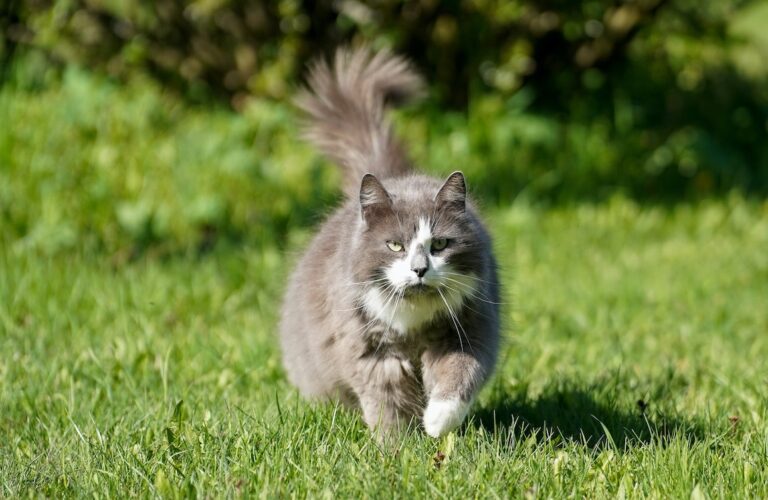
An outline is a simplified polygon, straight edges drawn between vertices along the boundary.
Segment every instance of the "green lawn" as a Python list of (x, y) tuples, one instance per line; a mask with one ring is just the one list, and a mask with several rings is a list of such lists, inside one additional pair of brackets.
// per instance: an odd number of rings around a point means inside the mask
[[(118, 181), (84, 167), (84, 184), (69, 184), (68, 169), (98, 163), (101, 155), (129, 156), (133, 169), (153, 153), (133, 149), (140, 126), (156, 131), (142, 145), (149, 149), (179, 140), (195, 148), (195, 129), (207, 120), (205, 110), (165, 110), (185, 124), (127, 125), (77, 136), (78, 123), (58, 127), (45, 116), (66, 117), (65, 94), (7, 94), (0, 99), (0, 117), (38, 115), (41, 122), (14, 129), (0, 126), (0, 289), (0, 497), (97, 495), (206, 496), (234, 495), (358, 497), (362, 496), (497, 497), (768, 497), (768, 203), (738, 197), (665, 207), (639, 205), (618, 196), (604, 203), (545, 209), (518, 204), (487, 209), (505, 284), (505, 342), (498, 372), (482, 393), (468, 423), (456, 433), (435, 441), (414, 429), (393, 446), (379, 446), (355, 414), (331, 405), (308, 405), (286, 384), (277, 347), (276, 323), (283, 284), (296, 252), (306, 240), (308, 215), (301, 229), (267, 230), (247, 215), (249, 188), (242, 185), (231, 218), (243, 226), (209, 250), (177, 250), (187, 233), (184, 225), (146, 239), (119, 225), (119, 214), (105, 194), (130, 198)], [(242, 117), (216, 112), (208, 139), (236, 148)], [(165, 199), (156, 186), (137, 190), (149, 200)], [(108, 97), (127, 110), (132, 101), (121, 91)], [(69, 228), (63, 245), (55, 239), (58, 220)], [(111, 179), (99, 193), (82, 194), (100, 179)], [(171, 186), (173, 181), (165, 169), (156, 177)], [(283, 197), (300, 205), (307, 193)], [(180, 169), (201, 156), (180, 157)], [(133, 237), (139, 249), (122, 250)], [(47, 199), (60, 200), (62, 214)], [(52, 146), (60, 164), (48, 158)], [(36, 232), (38, 218), (48, 229)], [(116, 150), (98, 153), (105, 143)], [(159, 155), (164, 167), (174, 162)]]

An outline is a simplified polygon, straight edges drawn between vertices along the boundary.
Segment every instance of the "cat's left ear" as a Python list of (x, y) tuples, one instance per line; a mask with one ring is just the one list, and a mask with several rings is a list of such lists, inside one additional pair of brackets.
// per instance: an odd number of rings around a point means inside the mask
[(466, 204), (466, 185), (464, 176), (462, 172), (456, 171), (449, 176), (440, 189), (435, 197), (438, 206), (445, 206), (463, 212)]
[(369, 220), (376, 213), (391, 207), (392, 200), (389, 194), (379, 180), (373, 175), (369, 173), (364, 175), (361, 184), (359, 197), (361, 209), (361, 213), (364, 221), (369, 222)]

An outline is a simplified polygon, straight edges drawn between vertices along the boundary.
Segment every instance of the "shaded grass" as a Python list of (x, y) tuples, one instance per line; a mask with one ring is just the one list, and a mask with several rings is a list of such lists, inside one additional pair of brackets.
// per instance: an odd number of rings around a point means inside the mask
[(48, 257), (5, 245), (0, 250), (0, 489), (7, 497), (29, 492), (59, 496), (148, 494), (170, 496), (264, 493), (283, 496), (499, 496), (690, 496), (694, 490), (715, 497), (768, 495), (768, 429), (766, 408), (768, 292), (768, 206), (735, 199), (673, 209), (643, 208), (619, 198), (605, 205), (542, 211), (522, 206), (494, 212), (491, 217), (506, 283), (507, 338), (497, 375), (481, 395), (471, 420), (457, 433), (436, 442), (415, 429), (394, 445), (382, 446), (370, 437), (356, 414), (330, 405), (307, 405), (287, 384), (280, 367), (275, 328), (280, 292), (291, 261), (270, 246), (218, 247), (206, 257), (148, 258), (117, 267), (105, 256), (83, 252)]

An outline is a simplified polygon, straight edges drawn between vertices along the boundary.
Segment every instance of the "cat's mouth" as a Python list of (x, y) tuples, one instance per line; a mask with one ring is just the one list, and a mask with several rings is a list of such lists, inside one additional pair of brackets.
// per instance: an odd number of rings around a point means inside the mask
[(436, 294), (436, 288), (423, 283), (418, 283), (409, 285), (404, 289), (403, 293), (405, 297), (414, 297), (428, 295)]

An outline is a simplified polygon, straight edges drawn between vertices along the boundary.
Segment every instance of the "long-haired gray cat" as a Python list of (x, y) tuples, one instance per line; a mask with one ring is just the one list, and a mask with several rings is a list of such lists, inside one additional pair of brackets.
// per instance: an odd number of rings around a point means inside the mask
[(362, 410), (364, 420), (371, 429), (387, 431), (421, 417), (427, 434), (438, 437), (462, 423), (474, 397), (494, 368), (499, 342), (498, 281), (489, 236), (467, 195), (463, 174), (455, 171), (444, 182), (415, 172), (384, 114), (386, 105), (416, 96), (422, 89), (421, 80), (406, 60), (384, 51), (374, 54), (364, 49), (337, 51), (333, 65), (318, 61), (311, 69), (308, 88), (296, 101), (308, 118), (306, 138), (342, 167), (347, 200), (324, 222), (292, 274), (284, 300), (280, 329), (284, 365), (291, 382), (308, 398), (337, 398)]

